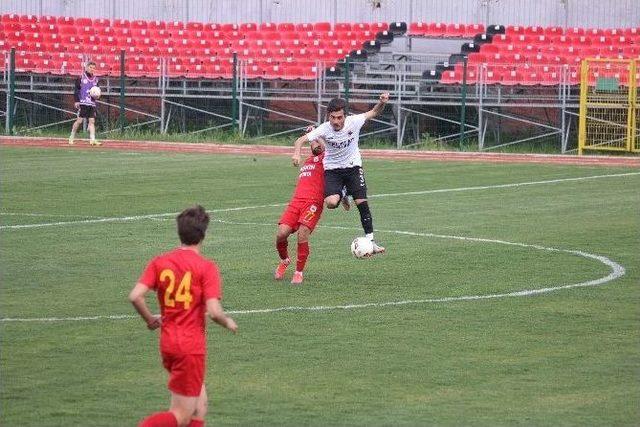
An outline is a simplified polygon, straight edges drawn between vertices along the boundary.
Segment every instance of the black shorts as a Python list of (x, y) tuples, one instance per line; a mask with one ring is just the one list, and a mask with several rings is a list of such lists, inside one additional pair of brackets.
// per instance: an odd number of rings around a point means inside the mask
[(96, 118), (96, 108), (92, 106), (80, 104), (78, 113), (78, 117), (81, 118)]
[(363, 168), (358, 166), (350, 168), (332, 169), (324, 171), (325, 184), (324, 191), (325, 198), (332, 195), (341, 194), (343, 186), (347, 188), (347, 194), (351, 195), (354, 199), (367, 199), (367, 188)]

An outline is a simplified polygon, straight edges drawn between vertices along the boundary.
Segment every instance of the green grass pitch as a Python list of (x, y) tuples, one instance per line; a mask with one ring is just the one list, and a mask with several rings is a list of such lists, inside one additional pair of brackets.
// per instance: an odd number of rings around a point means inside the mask
[[(240, 325), (236, 337), (210, 323), (207, 383), (210, 404), (207, 425), (321, 426), (336, 425), (628, 426), (640, 424), (640, 309), (640, 175), (638, 169), (573, 166), (364, 160), (376, 236), (389, 253), (369, 260), (352, 259), (348, 245), (361, 231), (357, 211), (326, 211), (313, 237), (303, 287), (272, 280), (277, 257), (273, 244), (277, 220), (292, 191), (297, 174), (287, 158), (169, 153), (27, 149), (3, 147), (0, 219), (2, 282), (0, 290), (0, 424), (4, 426), (127, 426), (168, 405), (165, 374), (159, 362), (156, 333), (148, 331), (125, 298), (150, 257), (177, 245), (173, 214), (196, 202), (211, 210), (213, 219), (203, 253), (217, 261), (224, 276), (224, 305)], [(612, 275), (612, 266), (572, 251), (601, 256), (624, 269), (624, 275), (596, 286), (559, 289), (523, 297), (515, 292), (588, 283)], [(504, 297), (472, 299), (492, 294)]]

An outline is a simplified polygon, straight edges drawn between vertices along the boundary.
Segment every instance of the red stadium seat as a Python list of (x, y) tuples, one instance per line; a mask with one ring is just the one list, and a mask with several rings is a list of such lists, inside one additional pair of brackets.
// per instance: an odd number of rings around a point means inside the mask
[(19, 25), (21, 30), (24, 32), (38, 32), (39, 30), (39, 24), (37, 23), (22, 23), (18, 24), (8, 24), (11, 25)]
[(413, 35), (420, 36), (425, 35), (425, 34), (428, 30), (428, 26), (429, 24), (421, 22), (414, 22), (409, 24), (409, 32), (408, 30), (409, 35)]
[(446, 36), (449, 37), (462, 37), (465, 35), (466, 27), (464, 24), (448, 24), (446, 28)]
[(318, 49), (324, 48), (328, 47), (328, 44), (323, 40), (319, 39), (316, 39), (312, 40), (307, 40), (306, 44), (308, 48), (309, 47), (312, 47)]
[(369, 30), (375, 33), (383, 31), (388, 31), (389, 29), (389, 25), (388, 23), (380, 22), (374, 22), (376, 23), (371, 23), (370, 26)]
[(7, 23), (12, 22), (19, 23), (20, 21), (20, 15), (16, 14), (3, 14), (1, 17), (0, 22)]
[(446, 32), (446, 24), (444, 23), (438, 22), (440, 23), (431, 23), (429, 24), (427, 29), (424, 34), (425, 36), (432, 37), (441, 37), (445, 36)]
[(100, 27), (96, 29), (96, 34), (101, 37), (104, 36), (111, 36), (115, 37), (116, 35), (115, 30), (111, 27)]
[(558, 36), (564, 34), (564, 30), (562, 27), (556, 26), (549, 26), (551, 27), (546, 27), (544, 30), (544, 34), (548, 37)]
[(131, 28), (131, 23), (129, 20), (125, 19), (115, 19), (112, 24), (113, 27), (116, 28)]
[(522, 34), (524, 34), (525, 30), (525, 26), (513, 25), (508, 25), (505, 30), (505, 34), (508, 34), (512, 36), (516, 36)]
[(81, 26), (83, 27), (78, 27), (78, 35), (81, 35), (85, 37), (92, 36), (90, 35), (95, 35), (95, 28), (92, 26)]
[(597, 37), (604, 36), (605, 34), (604, 30), (599, 28), (591, 28), (586, 30), (585, 29), (585, 34), (591, 37)]
[(240, 30), (240, 26), (238, 24), (234, 23), (224, 23), (220, 25), (220, 27), (219, 31), (225, 33), (229, 32), (238, 31)]
[(24, 41), (25, 39), (25, 35), (23, 32), (17, 31), (13, 32), (5, 33), (5, 38), (8, 42), (13, 43), (17, 42), (18, 41)]
[(521, 84), (525, 86), (532, 86), (540, 84), (541, 76), (538, 70), (534, 68), (530, 68), (525, 70), (522, 76)]
[(166, 29), (172, 34), (176, 31), (180, 30), (184, 30), (184, 23), (180, 21), (172, 21), (166, 23)]
[(252, 32), (256, 32), (258, 28), (258, 25), (255, 23), (241, 23), (240, 26), (239, 31), (241, 31), (243, 33)]
[[(514, 86), (519, 84), (522, 82), (523, 78), (522, 72), (514, 70), (507, 70), (502, 72), (501, 77), (499, 83), (506, 86)], [(495, 69), (496, 74), (500, 76), (500, 69)]]
[(282, 41), (283, 40), (297, 40), (299, 37), (299, 33), (295, 31), (284, 31), (280, 33)]
[(277, 26), (277, 30), (283, 32), (291, 32), (295, 31), (295, 26), (293, 23), (289, 22), (282, 22), (284, 23), (279, 23)]
[(66, 25), (72, 26), (75, 25), (75, 20), (73, 17), (65, 16), (61, 16), (56, 19), (56, 21), (59, 26)]
[(464, 37), (475, 37), (475, 35), (479, 34), (483, 34), (485, 31), (485, 26), (482, 24), (470, 24), (465, 27), (465, 30)]
[(543, 35), (545, 32), (544, 28), (539, 26), (529, 26), (524, 28), (524, 34), (533, 37)]
[(136, 77), (146, 76), (148, 72), (149, 71), (144, 63), (126, 63), (125, 66), (125, 73), (127, 76)]
[(43, 43), (51, 44), (56, 43), (61, 43), (61, 36), (58, 34), (54, 34), (56, 33), (48, 34), (46, 33), (42, 35)]
[(157, 20), (153, 21), (149, 21), (148, 24), (147, 28), (150, 30), (166, 30), (166, 22)]
[(259, 65), (255, 64), (247, 67), (246, 66), (245, 73), (245, 77), (251, 79), (263, 78), (264, 76), (264, 71)]
[(80, 27), (83, 26), (92, 26), (93, 24), (93, 22), (91, 18), (90, 18), (78, 17), (80, 18), (75, 18), (75, 22), (71, 25), (75, 25)]
[(104, 18), (97, 18), (99, 19), (94, 19), (92, 25), (93, 26), (97, 29), (111, 27), (111, 23), (110, 19)]
[(20, 15), (19, 18), (19, 22), (21, 23), (36, 24), (38, 21), (38, 17), (34, 15)]
[(440, 82), (444, 84), (455, 84), (460, 83), (462, 79), (462, 75), (461, 72), (453, 70), (448, 70), (443, 72)]
[(339, 22), (334, 25), (334, 31), (343, 31), (341, 32), (351, 31), (352, 28), (351, 23), (343, 22)]
[(273, 32), (277, 31), (277, 24), (268, 22), (267, 23), (263, 23), (259, 25), (259, 31), (262, 32)]
[(16, 22), (6, 22), (2, 24), (3, 28), (3, 32), (17, 32), (22, 31), (22, 26), (20, 23)]
[(330, 23), (328, 22), (318, 22), (313, 25), (313, 30), (317, 32), (326, 32), (331, 31), (332, 28)]
[(190, 31), (203, 31), (204, 29), (204, 24), (200, 22), (188, 22), (186, 25), (186, 29)]
[(282, 42), (282, 46), (283, 48), (292, 50), (293, 49), (299, 49), (304, 48), (306, 47), (306, 43), (304, 43), (301, 41), (297, 39), (293, 40), (283, 40)]
[(564, 33), (564, 35), (576, 37), (577, 36), (584, 36), (586, 33), (584, 28), (578, 27), (572, 27), (567, 29)]
[(307, 31), (305, 32), (299, 33), (301, 41), (302, 40), (310, 40), (310, 41), (322, 39), (319, 33), (315, 31)]
[(475, 64), (479, 64), (486, 63), (487, 61), (487, 55), (483, 48), (482, 53), (478, 52), (473, 52), (469, 53), (468, 58), (468, 64), (472, 65)]
[(130, 32), (131, 37), (138, 39), (146, 38), (150, 38), (151, 36), (151, 30), (149, 30), (145, 28), (132, 28), (131, 27)]
[(43, 41), (42, 40), (42, 36), (38, 33), (24, 33), (24, 41), (28, 44), (30, 44)]
[(267, 79), (279, 79), (282, 77), (283, 71), (282, 71), (280, 66), (278, 65), (269, 65), (265, 67), (263, 67), (264, 73), (264, 78)]
[(313, 31), (313, 24), (311, 23), (299, 23), (295, 25), (295, 30), (299, 32), (302, 32)]
[(134, 29), (143, 30), (141, 29), (147, 30), (148, 28), (148, 22), (145, 20), (132, 20), (134, 21), (130, 21), (130, 27), (133, 31)]
[(149, 37), (153, 38), (159, 41), (162, 40), (169, 39), (172, 37), (168, 30), (166, 29), (149, 29), (148, 32), (149, 33)]
[(42, 34), (57, 34), (59, 31), (57, 24), (45, 23), (40, 23), (39, 26), (38, 32)]

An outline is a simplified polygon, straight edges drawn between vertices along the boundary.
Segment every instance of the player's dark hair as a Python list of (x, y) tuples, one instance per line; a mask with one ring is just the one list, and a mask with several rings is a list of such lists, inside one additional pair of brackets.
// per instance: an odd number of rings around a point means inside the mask
[(195, 245), (199, 243), (204, 239), (210, 219), (208, 214), (203, 207), (199, 205), (195, 205), (182, 211), (176, 218), (178, 234), (182, 244), (187, 245)]
[(329, 103), (327, 107), (327, 114), (328, 114), (342, 110), (346, 111), (347, 104), (345, 99), (339, 98), (333, 98)]
[(89, 66), (92, 65), (96, 66), (96, 63), (92, 61), (90, 61), (85, 65)]

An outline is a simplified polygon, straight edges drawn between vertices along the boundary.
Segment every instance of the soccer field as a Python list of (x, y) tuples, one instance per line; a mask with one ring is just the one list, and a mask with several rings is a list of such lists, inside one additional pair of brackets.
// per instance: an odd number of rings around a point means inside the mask
[(240, 326), (237, 336), (210, 324), (206, 383), (209, 393), (208, 425), (322, 426), (335, 425), (563, 425), (639, 425), (640, 311), (640, 170), (636, 168), (584, 166), (367, 160), (364, 154), (376, 237), (389, 253), (366, 260), (355, 260), (348, 251), (351, 240), (362, 233), (357, 211), (326, 211), (311, 240), (311, 253), (302, 287), (272, 280), (278, 258), (274, 246), (277, 219), (293, 191), (297, 174), (289, 158), (96, 150), (12, 148), (0, 147), (2, 162), (0, 334), (1, 426), (131, 426), (147, 414), (167, 407), (166, 375), (159, 361), (156, 332), (148, 332), (126, 298), (148, 259), (177, 245), (174, 214), (197, 202), (213, 213), (203, 253), (217, 261), (224, 277), (224, 305)]

